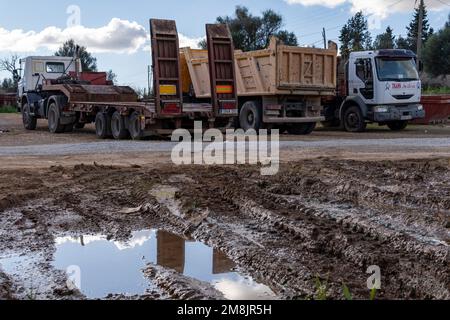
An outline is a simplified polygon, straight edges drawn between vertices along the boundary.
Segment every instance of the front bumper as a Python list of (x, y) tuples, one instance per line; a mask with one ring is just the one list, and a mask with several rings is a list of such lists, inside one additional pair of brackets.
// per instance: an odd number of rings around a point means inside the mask
[(401, 121), (408, 121), (417, 119), (421, 119), (425, 118), (425, 111), (422, 105), (416, 104), (415, 105), (401, 106), (385, 106), (388, 110), (385, 112), (377, 112), (376, 107), (371, 110), (368, 114), (369, 121), (378, 122)]

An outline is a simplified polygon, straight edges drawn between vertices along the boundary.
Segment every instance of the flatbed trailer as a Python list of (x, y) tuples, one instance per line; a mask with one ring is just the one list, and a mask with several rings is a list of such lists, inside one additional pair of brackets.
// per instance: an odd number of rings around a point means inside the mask
[[(36, 119), (41, 118), (48, 119), (50, 132), (54, 133), (69, 132), (76, 128), (81, 128), (88, 123), (95, 122), (97, 137), (106, 138), (124, 139), (128, 138), (137, 139), (156, 134), (169, 134), (175, 129), (179, 128), (194, 129), (194, 120), (206, 120), (210, 128), (228, 124), (234, 113), (223, 112), (224, 108), (228, 111), (230, 107), (237, 108), (237, 100), (216, 90), (212, 90), (208, 99), (187, 98), (183, 96), (180, 66), (180, 56), (179, 41), (175, 21), (167, 20), (151, 19), (150, 24), (154, 89), (154, 98), (146, 101), (140, 101), (137, 95), (130, 87), (109, 85), (93, 85), (87, 82), (76, 80), (81, 78), (82, 73), (75, 69), (76, 79), (68, 78), (43, 80), (41, 86), (34, 91), (24, 92), (21, 100), (25, 128), (32, 130), (36, 128)], [(220, 40), (228, 45), (222, 45), (221, 50), (233, 52), (231, 36), (228, 29), (225, 25), (219, 25), (212, 27), (208, 27), (207, 32), (212, 29), (217, 33), (226, 35)], [(227, 81), (228, 88), (235, 91), (235, 77), (231, 76)], [(223, 61), (218, 59), (211, 66), (221, 65), (217, 70), (224, 70)], [(222, 79), (215, 75), (210, 78)], [(216, 89), (216, 85), (211, 88)]]

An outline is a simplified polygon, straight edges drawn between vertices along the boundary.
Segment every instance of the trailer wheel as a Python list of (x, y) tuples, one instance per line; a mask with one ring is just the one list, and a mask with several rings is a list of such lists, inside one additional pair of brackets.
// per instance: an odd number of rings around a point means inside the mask
[(245, 131), (250, 129), (259, 130), (262, 126), (262, 120), (261, 109), (258, 103), (254, 101), (247, 101), (243, 106), (240, 112), (239, 121), (240, 119), (240, 127)]
[(316, 127), (316, 123), (314, 122), (315, 123), (310, 123), (298, 124), (290, 126), (287, 129), (288, 133), (294, 135), (308, 135), (312, 133)]
[(48, 121), (49, 131), (52, 133), (63, 133), (65, 130), (65, 125), (62, 125), (60, 119), (60, 112), (59, 108), (55, 102), (51, 102), (48, 112)]
[(350, 106), (345, 112), (343, 121), (345, 130), (349, 132), (364, 132), (366, 129), (367, 124), (366, 123), (359, 107), (355, 106)]
[(31, 115), (31, 111), (29, 106), (27, 102), (22, 108), (22, 114), (23, 124), (26, 130), (35, 130), (37, 125), (37, 119), (36, 117)]
[(99, 139), (105, 139), (109, 137), (109, 127), (110, 123), (108, 115), (102, 112), (98, 112), (96, 116), (95, 123), (96, 134)]
[(396, 121), (392, 122), (388, 122), (387, 125), (392, 131), (401, 131), (405, 129), (408, 125), (408, 121)]
[(111, 119), (111, 132), (113, 137), (117, 140), (121, 140), (125, 139), (129, 137), (129, 133), (125, 126), (125, 119), (120, 113), (116, 111), (113, 115)]
[(140, 119), (140, 115), (137, 111), (133, 112), (129, 118), (128, 126), (129, 128), (129, 132), (133, 140), (139, 140), (143, 138), (143, 134), (144, 134), (141, 128)]

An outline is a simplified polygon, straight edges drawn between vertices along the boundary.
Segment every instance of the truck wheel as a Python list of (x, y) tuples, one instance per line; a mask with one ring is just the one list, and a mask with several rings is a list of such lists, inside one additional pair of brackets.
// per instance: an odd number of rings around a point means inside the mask
[(26, 104), (22, 107), (22, 114), (23, 124), (26, 130), (35, 130), (37, 125), (37, 118), (31, 115), (31, 111), (29, 106), (30, 105)]
[(351, 132), (364, 132), (366, 129), (367, 124), (365, 122), (364, 118), (360, 109), (356, 106), (351, 106), (345, 111), (344, 116), (344, 127), (346, 131)]
[(48, 112), (48, 121), (49, 131), (52, 133), (63, 133), (65, 130), (65, 125), (62, 125), (60, 119), (60, 112), (59, 108), (56, 103), (53, 102), (50, 106)]
[(125, 139), (129, 137), (129, 133), (125, 126), (125, 119), (120, 113), (116, 111), (113, 115), (111, 119), (111, 132), (113, 137), (117, 140), (121, 140)]
[(140, 119), (140, 115), (137, 111), (133, 112), (129, 118), (129, 124), (128, 122), (129, 131), (130, 135), (133, 140), (139, 140), (143, 138), (143, 132), (141, 129)]
[(110, 122), (107, 114), (100, 112), (96, 114), (95, 124), (96, 134), (99, 139), (105, 139), (109, 137), (110, 136), (109, 131)]
[(316, 123), (305, 123), (303, 124), (299, 124), (293, 125), (288, 127), (288, 133), (294, 135), (307, 135), (311, 134), (314, 130), (316, 126)]
[(408, 121), (396, 121), (392, 122), (388, 122), (387, 125), (392, 131), (401, 131), (405, 129), (408, 125)]
[(240, 112), (239, 121), (240, 119), (240, 127), (245, 131), (250, 130), (248, 129), (253, 129), (257, 131), (262, 127), (262, 120), (261, 109), (258, 103), (254, 101), (247, 101), (243, 106)]

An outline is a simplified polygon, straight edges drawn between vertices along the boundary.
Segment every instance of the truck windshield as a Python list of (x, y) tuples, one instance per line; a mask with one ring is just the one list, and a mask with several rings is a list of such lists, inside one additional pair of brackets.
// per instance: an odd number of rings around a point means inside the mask
[(380, 81), (413, 81), (419, 78), (415, 62), (412, 58), (401, 58), (403, 59), (395, 58), (377, 58), (376, 61), (378, 76)]

